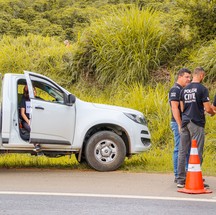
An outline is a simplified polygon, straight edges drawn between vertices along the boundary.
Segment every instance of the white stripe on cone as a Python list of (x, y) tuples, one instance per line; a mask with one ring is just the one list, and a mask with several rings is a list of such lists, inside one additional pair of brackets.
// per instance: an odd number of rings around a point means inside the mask
[(188, 167), (188, 171), (193, 172), (200, 172), (201, 170), (200, 164), (189, 164)]
[(198, 155), (198, 149), (196, 148), (191, 148), (190, 153), (190, 155)]

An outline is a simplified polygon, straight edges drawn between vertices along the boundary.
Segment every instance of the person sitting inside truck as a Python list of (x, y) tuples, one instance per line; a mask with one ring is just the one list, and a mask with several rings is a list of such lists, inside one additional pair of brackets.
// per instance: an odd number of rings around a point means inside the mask
[(20, 109), (22, 120), (22, 124), (23, 128), (24, 128), (29, 132), (31, 131), (30, 126), (30, 115), (29, 117), (30, 111), (30, 102), (28, 90), (28, 86), (26, 84), (25, 87), (23, 89), (23, 95), (21, 100)]
[[(30, 133), (31, 129), (30, 124), (30, 113), (31, 105), (29, 95), (28, 87), (26, 84), (23, 89), (23, 95), (21, 100), (20, 109), (20, 114), (22, 119), (21, 124), (22, 122), (22, 127), (27, 131)], [(41, 149), (40, 145), (38, 144), (34, 144), (35, 148), (34, 151), (39, 152)], [(34, 94), (36, 97), (36, 91), (34, 87)]]

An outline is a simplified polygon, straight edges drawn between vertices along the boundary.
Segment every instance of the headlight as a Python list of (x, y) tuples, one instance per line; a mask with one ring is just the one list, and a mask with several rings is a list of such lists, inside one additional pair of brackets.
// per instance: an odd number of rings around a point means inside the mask
[(128, 113), (124, 113), (126, 116), (135, 122), (140, 124), (147, 125), (147, 121), (145, 120), (144, 116), (140, 114), (141, 115), (132, 114)]

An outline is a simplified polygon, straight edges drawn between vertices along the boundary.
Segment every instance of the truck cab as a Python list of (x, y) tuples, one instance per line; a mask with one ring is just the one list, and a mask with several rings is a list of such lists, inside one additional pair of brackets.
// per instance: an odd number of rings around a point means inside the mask
[[(35, 154), (33, 150), (35, 144), (40, 144), (43, 154), (50, 157), (57, 157), (65, 155), (75, 154), (79, 162), (85, 161), (93, 168), (99, 171), (107, 171), (116, 170), (124, 161), (125, 157), (145, 151), (150, 148), (150, 133), (145, 119), (142, 113), (138, 111), (121, 107), (91, 103), (83, 101), (77, 98), (72, 94), (52, 80), (45, 76), (24, 70), (24, 74), (16, 74), (8, 73), (4, 75), (1, 87), (1, 132), (0, 153), (28, 153)], [(20, 106), (23, 94), (23, 90), (26, 84), (28, 88), (29, 98), (29, 110), (31, 131), (28, 133), (22, 125), (22, 118), (20, 114)]]

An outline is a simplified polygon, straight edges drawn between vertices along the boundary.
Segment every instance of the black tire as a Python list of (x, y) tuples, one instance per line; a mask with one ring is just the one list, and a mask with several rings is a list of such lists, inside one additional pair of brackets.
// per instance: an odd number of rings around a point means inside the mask
[(126, 154), (126, 147), (123, 140), (116, 133), (109, 131), (100, 131), (91, 136), (88, 141), (85, 148), (85, 157), (87, 162), (89, 166), (98, 171), (113, 171), (117, 169), (121, 166), (124, 161)]

